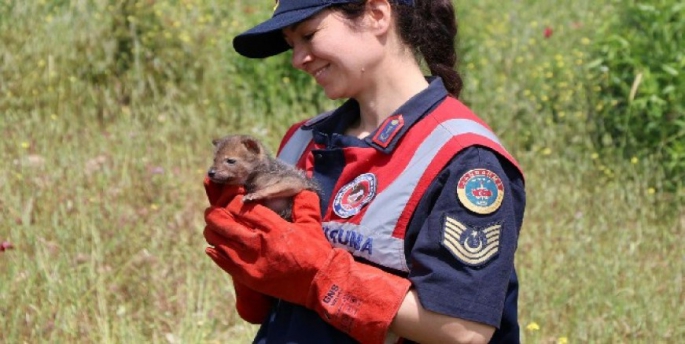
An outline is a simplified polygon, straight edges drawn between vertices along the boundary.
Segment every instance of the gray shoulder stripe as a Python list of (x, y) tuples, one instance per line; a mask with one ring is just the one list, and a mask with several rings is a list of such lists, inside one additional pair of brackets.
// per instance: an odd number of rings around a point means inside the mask
[(283, 148), (278, 156), (278, 158), (292, 165), (296, 165), (312, 138), (312, 134), (311, 130), (306, 130), (299, 128), (291, 137)]
[(500, 141), (493, 132), (479, 123), (471, 120), (465, 119), (452, 119), (454, 120), (449, 120), (442, 123), (441, 126), (454, 135), (454, 136), (469, 133), (476, 134), (485, 137), (501, 146)]
[(470, 120), (457, 119), (446, 121), (430, 133), (421, 144), (405, 169), (385, 190), (377, 195), (374, 201), (369, 204), (361, 224), (369, 226), (366, 220), (376, 222), (380, 219), (392, 218), (390, 222), (394, 226), (424, 172), (443, 146), (454, 136), (467, 133), (472, 133), (483, 136), (499, 144), (497, 137), (490, 131), (478, 123)]

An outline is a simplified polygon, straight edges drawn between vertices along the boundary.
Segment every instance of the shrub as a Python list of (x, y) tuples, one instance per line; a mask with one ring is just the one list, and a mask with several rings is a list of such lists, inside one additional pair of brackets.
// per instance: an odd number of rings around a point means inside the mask
[(682, 93), (685, 88), (685, 58), (683, 36), (685, 29), (685, 4), (676, 0), (659, 0), (646, 4), (635, 1), (619, 5), (620, 15), (605, 28), (603, 37), (595, 47), (596, 60), (589, 65), (592, 76), (594, 93), (591, 97), (593, 103), (594, 141), (598, 148), (606, 152), (608, 148), (617, 149), (626, 158), (653, 156), (659, 158), (673, 187), (685, 176), (685, 100)]

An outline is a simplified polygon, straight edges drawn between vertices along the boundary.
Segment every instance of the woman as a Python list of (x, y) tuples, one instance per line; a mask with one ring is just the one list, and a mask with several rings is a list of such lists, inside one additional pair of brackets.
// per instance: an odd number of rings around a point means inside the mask
[[(264, 58), (292, 49), (292, 66), (313, 76), (330, 99), (348, 99), (340, 108), (291, 127), (282, 142), (278, 157), (305, 169), (323, 188), (319, 196), (306, 190), (294, 198), (293, 223), (286, 222), (264, 207), (242, 202), (242, 190), (205, 183), (211, 206), (206, 211), (208, 255), (234, 279), (237, 312), (247, 321), (261, 324), (255, 343), (380, 343), (387, 342), (456, 343), (519, 343), (517, 316), (518, 283), (514, 267), (514, 256), (525, 207), (524, 181), (517, 163), (501, 145), (489, 128), (457, 100), (462, 82), (454, 67), (456, 60), (454, 41), (457, 29), (451, 0), (280, 0), (271, 19), (234, 38), (234, 49), (245, 57)], [(433, 75), (424, 78), (418, 57), (423, 59)]]

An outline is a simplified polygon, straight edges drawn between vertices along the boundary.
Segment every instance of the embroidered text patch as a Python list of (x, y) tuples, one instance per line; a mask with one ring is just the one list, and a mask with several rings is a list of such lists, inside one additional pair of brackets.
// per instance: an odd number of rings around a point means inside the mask
[(504, 187), (501, 179), (497, 174), (487, 169), (479, 168), (467, 171), (460, 179), (457, 186), (457, 195), (460, 202), (469, 210), (478, 214), (490, 214), (496, 211), (500, 206), (504, 197)]

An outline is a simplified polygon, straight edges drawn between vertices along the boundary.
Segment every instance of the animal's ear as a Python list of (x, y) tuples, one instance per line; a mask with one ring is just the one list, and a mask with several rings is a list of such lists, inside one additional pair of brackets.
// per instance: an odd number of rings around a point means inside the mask
[(219, 139), (213, 139), (212, 142), (213, 145), (216, 146), (218, 145), (221, 140)]
[(242, 141), (246, 148), (251, 152), (255, 154), (260, 154), (262, 150), (260, 145), (258, 141), (250, 137), (244, 137)]

